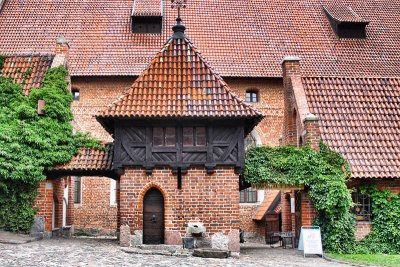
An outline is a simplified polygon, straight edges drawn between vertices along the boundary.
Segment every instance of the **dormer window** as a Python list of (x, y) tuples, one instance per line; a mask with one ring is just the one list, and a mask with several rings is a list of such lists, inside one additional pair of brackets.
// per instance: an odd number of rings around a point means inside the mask
[(162, 10), (162, 1), (135, 0), (134, 3), (131, 20), (131, 25), (132, 33), (161, 33), (162, 29), (162, 19), (163, 15)]
[(344, 4), (337, 4), (339, 3), (331, 4), (326, 3), (322, 6), (325, 13), (336, 35), (340, 38), (347, 38), (366, 39), (366, 26), (370, 23), (364, 19), (360, 16), (353, 10), (351, 6)]

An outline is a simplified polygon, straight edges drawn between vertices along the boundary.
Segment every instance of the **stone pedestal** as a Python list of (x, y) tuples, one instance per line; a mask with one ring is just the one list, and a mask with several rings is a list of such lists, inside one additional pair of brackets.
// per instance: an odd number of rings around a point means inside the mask
[(122, 225), (120, 228), (120, 246), (123, 247), (130, 247), (131, 245), (131, 236), (130, 229), (129, 225)]

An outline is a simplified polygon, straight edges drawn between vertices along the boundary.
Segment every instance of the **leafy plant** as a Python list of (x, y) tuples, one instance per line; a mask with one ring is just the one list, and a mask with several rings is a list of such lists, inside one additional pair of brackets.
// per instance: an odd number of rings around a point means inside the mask
[(320, 143), (320, 152), (312, 150), (308, 147), (303, 147), (299, 148), (291, 146), (271, 147), (258, 147), (250, 149), (246, 154), (245, 179), (251, 184), (257, 186), (261, 186), (265, 184), (274, 183), (294, 185), (305, 185), (309, 190), (308, 194), (318, 213), (315, 223), (321, 227), (322, 238), (324, 247), (328, 251), (339, 253), (349, 253), (354, 250), (355, 238), (355, 223), (354, 216), (349, 213), (352, 204), (351, 193), (346, 184), (347, 180), (350, 176), (350, 168), (346, 160), (339, 154), (329, 149), (325, 144)]
[(380, 190), (371, 185), (362, 187), (361, 193), (365, 194), (371, 197), (372, 201), (372, 232), (357, 245), (357, 252), (366, 254), (375, 253), (396, 254), (400, 254), (400, 195), (392, 193), (388, 190)]
[[(47, 70), (43, 84), (40, 89), (33, 89), (27, 98), (23, 95), (21, 86), (13, 83), (11, 80), (0, 77), (0, 225), (8, 230), (25, 232), (30, 229), (36, 210), (33, 205), (37, 196), (37, 190), (41, 181), (46, 179), (44, 171), (51, 168), (55, 165), (68, 162), (78, 151), (80, 146), (99, 147), (100, 143), (83, 134), (73, 134), (71, 122), (73, 117), (70, 108), (72, 97), (68, 89), (68, 84), (66, 80), (67, 70), (62, 67)], [(44, 100), (46, 104), (44, 108), (44, 115), (37, 115), (38, 100)]]
[(8, 58), (4, 55), (1, 55), (0, 53), (0, 70), (3, 68), (5, 59)]

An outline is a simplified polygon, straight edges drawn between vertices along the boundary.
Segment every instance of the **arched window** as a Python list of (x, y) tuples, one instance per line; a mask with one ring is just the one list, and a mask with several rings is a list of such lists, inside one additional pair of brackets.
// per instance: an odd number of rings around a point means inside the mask
[(253, 90), (247, 90), (246, 93), (246, 102), (251, 103), (257, 103), (259, 101), (258, 96), (258, 92), (259, 91), (251, 89)]

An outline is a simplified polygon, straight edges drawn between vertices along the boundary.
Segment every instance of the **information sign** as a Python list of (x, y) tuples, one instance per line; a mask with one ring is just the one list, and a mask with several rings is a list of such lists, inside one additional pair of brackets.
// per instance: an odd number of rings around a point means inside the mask
[(301, 230), (299, 243), (298, 250), (304, 251), (303, 252), (304, 257), (308, 254), (314, 254), (323, 256), (323, 253), (320, 226), (311, 226), (309, 227), (301, 227)]

